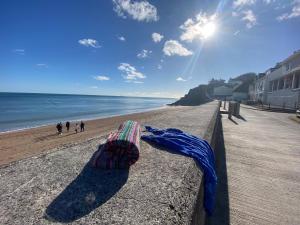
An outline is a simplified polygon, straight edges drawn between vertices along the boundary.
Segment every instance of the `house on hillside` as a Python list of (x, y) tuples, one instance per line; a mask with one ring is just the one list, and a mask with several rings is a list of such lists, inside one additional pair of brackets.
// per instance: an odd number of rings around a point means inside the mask
[(274, 107), (294, 109), (300, 106), (300, 50), (294, 52), (291, 56), (279, 63), (273, 68), (269, 69), (266, 73), (264, 77), (259, 78), (255, 83), (255, 88), (257, 99), (261, 99), (264, 104), (269, 104)]
[(249, 98), (249, 93), (248, 95), (249, 89), (249, 85), (251, 85), (247, 82), (244, 82), (237, 86), (233, 89), (232, 99), (236, 101), (241, 101), (250, 99)]
[(223, 99), (239, 101), (248, 100), (249, 96), (248, 92), (249, 90), (249, 86), (254, 83), (254, 82), (256, 75), (255, 73), (247, 73), (240, 75), (235, 78), (230, 78), (228, 82), (228, 83), (218, 87), (215, 87), (213, 93), (214, 97), (218, 99)]
[(222, 100), (226, 98), (227, 100), (231, 100), (233, 91), (233, 89), (234, 88), (230, 87), (223, 85), (224, 86), (215, 87), (213, 91), (213, 94), (215, 98)]
[[(236, 101), (243, 101), (250, 100), (249, 96), (249, 89), (251, 86), (253, 90), (253, 86), (256, 76), (256, 74), (254, 73), (248, 73), (239, 76), (238, 79), (236, 77), (235, 80), (240, 81), (233, 89), (233, 92), (232, 99)], [(254, 95), (253, 92), (252, 95)]]

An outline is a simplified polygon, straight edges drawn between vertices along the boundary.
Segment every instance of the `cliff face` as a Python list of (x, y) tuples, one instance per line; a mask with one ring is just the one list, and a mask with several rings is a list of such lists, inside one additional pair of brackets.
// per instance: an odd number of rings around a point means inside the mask
[(199, 86), (189, 90), (188, 94), (181, 98), (177, 101), (169, 105), (174, 105), (174, 106), (178, 105), (187, 106), (191, 106), (200, 105), (208, 102), (212, 100), (207, 97), (207, 85), (199, 85)]

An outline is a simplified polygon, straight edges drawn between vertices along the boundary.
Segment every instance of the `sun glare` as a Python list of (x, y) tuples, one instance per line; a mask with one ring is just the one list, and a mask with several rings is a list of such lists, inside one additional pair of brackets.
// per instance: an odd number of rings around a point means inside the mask
[(212, 37), (215, 33), (217, 28), (216, 23), (212, 22), (209, 22), (203, 26), (202, 30), (202, 34), (204, 38), (204, 39), (208, 39)]

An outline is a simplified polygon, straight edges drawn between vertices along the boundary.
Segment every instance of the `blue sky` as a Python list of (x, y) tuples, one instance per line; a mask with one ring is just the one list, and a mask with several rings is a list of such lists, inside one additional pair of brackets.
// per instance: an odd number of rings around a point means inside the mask
[(288, 56), (294, 51), (300, 49), (300, 0), (219, 0), (150, 0), (146, 1), (122, 0), (87, 0), (83, 1), (33, 0), (23, 1), (1, 0), (0, 8), (0, 91), (87, 94), (180, 97), (191, 88), (208, 81), (213, 77), (227, 79), (248, 72), (263, 72)]

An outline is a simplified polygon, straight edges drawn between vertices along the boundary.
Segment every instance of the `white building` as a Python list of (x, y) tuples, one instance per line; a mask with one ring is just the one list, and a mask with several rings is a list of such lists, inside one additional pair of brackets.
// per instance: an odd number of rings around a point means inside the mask
[(253, 83), (254, 84), (250, 84), (249, 87), (248, 92), (249, 96), (249, 100), (251, 101), (255, 101), (255, 84)]
[(239, 102), (244, 100), (248, 100), (249, 98), (249, 86), (250, 86), (249, 82), (246, 82), (242, 83), (234, 88), (233, 91), (232, 99), (236, 101), (240, 101)]
[[(280, 63), (274, 68), (267, 72), (264, 80), (265, 84), (264, 84), (263, 96), (262, 100), (264, 104), (270, 104), (271, 106), (294, 109), (300, 105), (300, 51), (296, 51), (289, 57)], [(258, 95), (262, 92), (259, 92)], [(264, 92), (266, 90), (268, 92)]]
[(254, 100), (260, 102), (265, 102), (266, 100), (267, 88), (267, 84), (266, 73), (260, 73), (257, 78), (255, 82), (254, 89), (255, 94), (254, 95)]
[(232, 96), (233, 90), (233, 88), (226, 86), (218, 86), (220, 87), (215, 87), (214, 89), (214, 93), (213, 93), (216, 98), (222, 99), (226, 97), (228, 99)]

